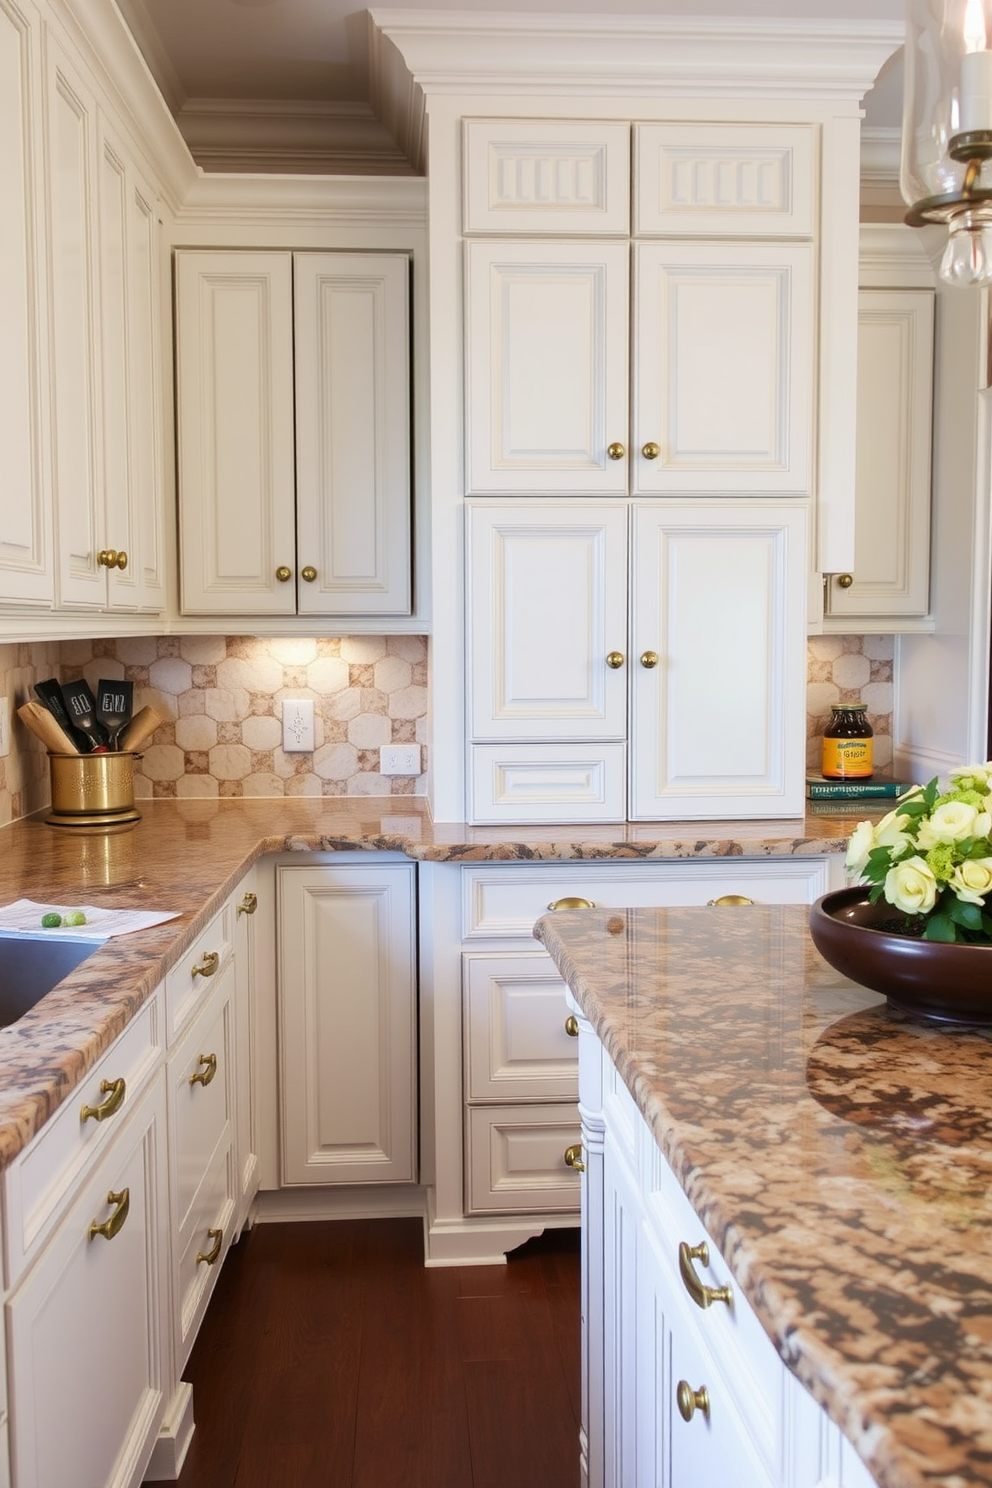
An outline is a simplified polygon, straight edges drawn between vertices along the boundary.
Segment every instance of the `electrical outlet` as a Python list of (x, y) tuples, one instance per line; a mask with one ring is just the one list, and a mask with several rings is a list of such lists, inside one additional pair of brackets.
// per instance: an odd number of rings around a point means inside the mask
[(11, 747), (11, 734), (12, 728), (9, 698), (5, 696), (0, 699), (0, 758), (9, 756)]
[(285, 699), (282, 706), (283, 746), (284, 752), (313, 752), (315, 746), (314, 739), (314, 703), (312, 699)]
[(421, 772), (421, 755), (420, 746), (416, 744), (402, 744), (380, 747), (380, 774), (387, 776), (418, 776)]

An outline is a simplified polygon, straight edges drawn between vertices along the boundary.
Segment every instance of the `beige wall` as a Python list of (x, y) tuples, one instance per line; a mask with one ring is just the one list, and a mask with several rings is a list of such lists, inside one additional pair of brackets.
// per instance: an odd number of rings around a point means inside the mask
[[(94, 688), (99, 679), (125, 677), (135, 682), (136, 706), (151, 704), (165, 719), (140, 760), (134, 789), (137, 797), (400, 794), (423, 793), (423, 779), (378, 775), (378, 749), (384, 743), (419, 743), (426, 766), (427, 644), (423, 637), (407, 636), (262, 640), (255, 637), (169, 637), (0, 646), (0, 694), (16, 707), (30, 697), (33, 682), (53, 676), (65, 681), (84, 676)], [(808, 765), (816, 767), (820, 736), (832, 702), (859, 697), (868, 704), (876, 735), (876, 761), (881, 768), (891, 763), (892, 637), (816, 637), (809, 642)], [(10, 755), (0, 759), (0, 824), (48, 805), (47, 764), (43, 748), (15, 717)], [(285, 755), (281, 748), (281, 700), (302, 697), (315, 699), (316, 752)]]

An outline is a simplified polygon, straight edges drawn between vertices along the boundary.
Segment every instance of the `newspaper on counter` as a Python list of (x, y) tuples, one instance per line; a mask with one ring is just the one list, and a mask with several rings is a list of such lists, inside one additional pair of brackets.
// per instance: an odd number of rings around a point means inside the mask
[[(87, 939), (97, 941), (149, 928), (179, 916), (181, 911), (117, 909), (76, 904), (72, 905), (48, 904), (21, 899), (0, 907), (0, 935), (29, 934), (33, 937)], [(47, 928), (42, 925), (44, 915), (59, 914), (63, 919), (80, 913), (86, 917), (84, 923)]]

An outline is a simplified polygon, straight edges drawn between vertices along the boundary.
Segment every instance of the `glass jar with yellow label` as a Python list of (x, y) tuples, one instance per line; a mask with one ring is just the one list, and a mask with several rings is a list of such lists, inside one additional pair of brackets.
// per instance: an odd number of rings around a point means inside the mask
[(871, 778), (873, 771), (873, 729), (867, 718), (867, 704), (849, 702), (833, 705), (831, 718), (823, 734), (821, 774), (827, 779), (842, 780), (861, 780)]

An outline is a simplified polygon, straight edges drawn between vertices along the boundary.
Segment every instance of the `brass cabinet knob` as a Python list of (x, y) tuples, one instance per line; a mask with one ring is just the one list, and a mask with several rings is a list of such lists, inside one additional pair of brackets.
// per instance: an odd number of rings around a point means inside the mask
[(126, 1093), (126, 1083), (122, 1077), (112, 1081), (102, 1080), (99, 1091), (108, 1098), (96, 1106), (82, 1105), (80, 1119), (83, 1122), (91, 1118), (99, 1122), (113, 1116), (123, 1104)]
[(733, 1298), (731, 1286), (711, 1287), (703, 1283), (696, 1274), (692, 1261), (699, 1259), (703, 1266), (709, 1266), (708, 1246), (705, 1241), (695, 1246), (690, 1246), (685, 1242), (680, 1242), (678, 1254), (680, 1275), (685, 1288), (696, 1305), (703, 1309), (718, 1301), (730, 1306)]
[(216, 1075), (218, 1062), (216, 1054), (212, 1053), (206, 1055), (202, 1054), (198, 1055), (197, 1062), (198, 1067), (195, 1073), (188, 1078), (191, 1086), (199, 1082), (204, 1088), (209, 1085)]
[(580, 897), (567, 896), (549, 903), (548, 910), (553, 912), (558, 910), (577, 909), (592, 909), (596, 907), (593, 902)]
[(652, 650), (647, 650), (640, 655), (640, 664), (647, 669), (651, 669), (657, 666), (660, 659), (658, 653)]
[(118, 560), (118, 555), (117, 550), (111, 549), (106, 549), (99, 552), (97, 556), (97, 561), (99, 565), (109, 568), (116, 567)]
[(642, 456), (648, 460), (654, 460), (658, 458), (661, 452), (661, 447), (657, 442), (649, 441), (642, 446)]
[(606, 658), (606, 663), (609, 668), (614, 670), (619, 669), (623, 666), (625, 659), (623, 653), (616, 651), (611, 651)]
[(126, 551), (120, 550), (117, 555), (117, 568), (122, 571), (126, 570), (128, 563), (128, 555)]
[(307, 582), (314, 582), (317, 577), (317, 569), (311, 565), (307, 565), (301, 569), (301, 577)]
[(617, 442), (613, 442), (608, 446), (607, 451), (608, 456), (611, 460), (616, 461), (621, 460), (626, 454), (625, 446), (621, 443)]
[(292, 570), (285, 565), (281, 565), (276, 570), (276, 577), (279, 582), (284, 583), (289, 581), (292, 577)]
[(129, 1210), (129, 1188), (125, 1187), (118, 1194), (112, 1191), (107, 1194), (107, 1203), (114, 1206), (114, 1212), (107, 1220), (101, 1223), (94, 1221), (89, 1226), (88, 1233), (90, 1240), (99, 1235), (108, 1240), (112, 1240), (121, 1230), (127, 1218)]
[(242, 914), (253, 915), (256, 910), (258, 901), (256, 893), (252, 891), (247, 891), (237, 906), (236, 911), (236, 917)]
[(737, 894), (726, 894), (707, 901), (707, 907), (750, 906), (755, 902), (750, 898), (746, 896)]
[(196, 976), (210, 977), (215, 974), (218, 968), (220, 957), (218, 951), (205, 952), (200, 962), (191, 967), (191, 978), (195, 980)]
[(569, 1014), (566, 1019), (564, 1025), (564, 1030), (569, 1037), (578, 1037), (579, 1033), (579, 1026), (578, 1021), (573, 1014)]
[(691, 1389), (687, 1381), (683, 1379), (678, 1382), (676, 1389), (676, 1399), (679, 1412), (685, 1422), (691, 1421), (697, 1409), (708, 1419), (710, 1411), (708, 1392), (705, 1385), (696, 1390)]
[(197, 1252), (196, 1261), (197, 1265), (202, 1262), (212, 1266), (219, 1256), (223, 1240), (223, 1228), (218, 1229), (208, 1229), (207, 1234), (209, 1239), (213, 1240), (213, 1245), (208, 1252)]
[(565, 1151), (563, 1155), (564, 1164), (577, 1172), (584, 1172), (586, 1166), (581, 1157), (582, 1149), (580, 1142), (569, 1146)]
[(836, 580), (837, 586), (845, 590), (851, 587), (854, 581), (853, 575), (849, 573), (836, 574)]

